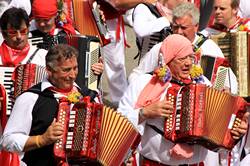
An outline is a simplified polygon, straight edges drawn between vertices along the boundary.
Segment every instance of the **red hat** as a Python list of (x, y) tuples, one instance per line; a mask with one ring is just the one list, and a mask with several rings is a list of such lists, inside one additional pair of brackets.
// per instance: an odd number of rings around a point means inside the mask
[(57, 0), (34, 0), (32, 4), (32, 14), (34, 18), (41, 18), (48, 19), (54, 16), (56, 16), (57, 12)]

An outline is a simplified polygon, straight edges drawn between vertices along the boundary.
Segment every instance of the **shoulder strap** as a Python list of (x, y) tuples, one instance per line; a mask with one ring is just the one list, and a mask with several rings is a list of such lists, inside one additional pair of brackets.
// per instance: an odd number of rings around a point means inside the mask
[(39, 49), (38, 47), (30, 57), (26, 63), (27, 64), (31, 63), (31, 62), (38, 51)]
[(94, 100), (97, 96), (98, 93), (96, 91), (89, 89), (88, 88), (84, 86), (80, 91), (83, 96), (90, 96), (91, 101), (95, 101)]
[(144, 3), (142, 3), (148, 7), (152, 14), (154, 14), (157, 18), (162, 17), (160, 13), (158, 11), (155, 5), (154, 5), (150, 3), (151, 4)]
[[(151, 4), (143, 3), (144, 5), (148, 7), (151, 13), (157, 17), (157, 18), (162, 17), (160, 13), (158, 11), (155, 5)], [(132, 19), (134, 22), (134, 9), (132, 15)]]
[(42, 83), (41, 82), (33, 86), (24, 92), (30, 92), (40, 95), (47, 97), (54, 98), (53, 92), (47, 90), (41, 91), (41, 85)]
[(204, 35), (200, 33), (197, 33), (197, 34), (199, 37), (199, 39), (195, 42), (193, 46), (194, 52), (198, 51), (198, 50), (201, 46), (201, 45), (209, 38)]
[(153, 129), (155, 131), (164, 137), (164, 131), (160, 130), (160, 129), (153, 125), (147, 124), (147, 125)]

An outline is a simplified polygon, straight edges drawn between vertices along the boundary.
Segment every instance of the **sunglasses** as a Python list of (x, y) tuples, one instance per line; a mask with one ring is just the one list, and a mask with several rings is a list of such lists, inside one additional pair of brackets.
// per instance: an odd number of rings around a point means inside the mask
[(8, 29), (3, 31), (5, 32), (10, 36), (17, 36), (18, 34), (18, 32), (23, 36), (28, 34), (29, 30), (28, 28), (25, 28), (20, 30)]

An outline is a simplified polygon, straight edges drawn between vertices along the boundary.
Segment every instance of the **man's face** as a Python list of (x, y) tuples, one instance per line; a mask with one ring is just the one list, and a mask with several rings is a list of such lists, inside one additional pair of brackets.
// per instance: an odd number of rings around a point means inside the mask
[(44, 33), (49, 33), (52, 29), (53, 28), (55, 27), (55, 16), (49, 19), (39, 18), (35, 18), (36, 26), (38, 30)]
[(175, 18), (173, 20), (173, 24), (172, 26), (174, 35), (175, 34), (179, 34), (185, 36), (187, 38), (192, 42), (194, 41), (196, 32), (198, 31), (198, 24), (196, 24), (194, 25), (192, 17), (189, 15), (184, 15), (183, 17)]
[(231, 0), (215, 0), (214, 4), (214, 8), (213, 10), (215, 19), (215, 23), (221, 24), (229, 28), (234, 23), (232, 19), (236, 18), (237, 9), (232, 9), (231, 4)]
[(47, 68), (49, 81), (57, 88), (64, 90), (68, 90), (71, 89), (78, 73), (78, 69), (77, 58), (75, 57), (73, 57), (66, 60), (65, 59), (60, 61), (59, 63), (56, 63), (56, 65), (54, 68), (54, 69)]
[(29, 30), (24, 21), (23, 21), (20, 27), (21, 28), (16, 29), (10, 26), (10, 24), (7, 25), (7, 30), (4, 31), (3, 36), (8, 46), (14, 49), (21, 50), (27, 45), (28, 41), (28, 34)]
[(182, 58), (176, 58), (171, 61), (168, 65), (171, 71), (172, 75), (174, 78), (179, 80), (188, 79), (190, 74), (190, 70), (192, 66), (193, 62), (194, 58), (195, 59), (194, 55), (188, 55)]

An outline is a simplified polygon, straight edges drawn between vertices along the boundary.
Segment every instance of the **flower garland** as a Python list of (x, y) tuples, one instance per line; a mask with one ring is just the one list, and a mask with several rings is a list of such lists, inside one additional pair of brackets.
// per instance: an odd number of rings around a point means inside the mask
[(56, 20), (58, 21), (56, 21), (59, 27), (61, 27), (65, 24), (67, 23), (65, 8), (64, 2), (63, 0), (59, 0), (57, 4), (58, 12), (58, 14)]
[(203, 73), (203, 69), (198, 65), (193, 64), (191, 69), (190, 72), (191, 79), (197, 82), (197, 83), (204, 82)]
[(67, 97), (68, 101), (72, 103), (76, 103), (80, 102), (83, 97), (81, 94), (82, 93), (77, 92), (74, 92), (70, 93)]
[(154, 73), (159, 79), (161, 81), (164, 83), (165, 83), (171, 80), (171, 76), (172, 78), (170, 70), (167, 65), (162, 65), (164, 66), (159, 67), (156, 69), (155, 69)]
[(250, 21), (249, 18), (242, 18), (238, 20), (240, 20), (240, 21), (237, 28), (238, 31), (248, 31), (249, 33), (250, 30), (248, 25), (246, 24)]

